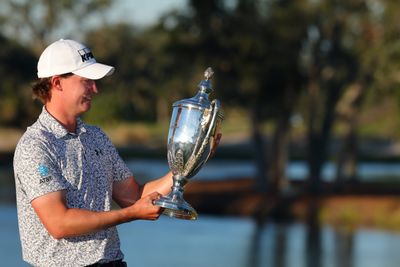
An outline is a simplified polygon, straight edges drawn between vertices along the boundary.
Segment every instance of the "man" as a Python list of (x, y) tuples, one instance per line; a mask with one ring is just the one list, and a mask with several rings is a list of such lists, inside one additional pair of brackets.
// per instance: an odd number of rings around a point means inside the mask
[[(79, 117), (90, 109), (92, 98), (98, 91), (95, 80), (113, 74), (113, 67), (96, 62), (90, 49), (75, 41), (61, 39), (48, 46), (43, 52), (38, 61), (38, 81), (33, 87), (33, 95), (45, 104), (38, 119), (23, 135), (17, 146), (14, 157), (14, 166), (20, 236), (22, 245), (23, 259), (33, 266), (125, 266), (115, 225), (139, 219), (154, 220), (159, 218), (161, 211), (159, 207), (153, 205), (153, 200), (168, 193), (172, 185), (171, 173), (140, 187), (109, 139), (99, 128), (85, 124)], [(122, 208), (111, 210), (112, 199)]]

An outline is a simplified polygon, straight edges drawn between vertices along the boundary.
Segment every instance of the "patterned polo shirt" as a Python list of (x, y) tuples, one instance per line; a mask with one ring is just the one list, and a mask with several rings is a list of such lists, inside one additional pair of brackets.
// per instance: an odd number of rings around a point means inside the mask
[(112, 183), (128, 178), (132, 174), (105, 133), (97, 127), (88, 125), (77, 119), (77, 133), (70, 133), (54, 118), (43, 108), (38, 120), (24, 133), (17, 146), (14, 156), (14, 168), (19, 228), (23, 258), (27, 262), (34, 266), (83, 266), (92, 264), (96, 262), (105, 262), (124, 258), (120, 248), (120, 243), (116, 227), (112, 227), (96, 232), (81, 236), (56, 240), (46, 230), (31, 205), (31, 200), (54, 191), (65, 190), (67, 206), (71, 208), (87, 209), (93, 211), (110, 211), (112, 201)]

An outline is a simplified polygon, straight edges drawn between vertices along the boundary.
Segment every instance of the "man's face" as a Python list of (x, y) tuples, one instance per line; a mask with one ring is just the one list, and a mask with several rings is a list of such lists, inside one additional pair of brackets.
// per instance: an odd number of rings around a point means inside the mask
[(63, 91), (62, 91), (65, 108), (68, 108), (68, 112), (72, 112), (76, 115), (78, 115), (88, 111), (90, 108), (93, 95), (98, 93), (95, 81), (93, 80), (78, 76), (79, 75), (73, 75), (65, 78), (61, 78), (60, 83), (62, 87)]

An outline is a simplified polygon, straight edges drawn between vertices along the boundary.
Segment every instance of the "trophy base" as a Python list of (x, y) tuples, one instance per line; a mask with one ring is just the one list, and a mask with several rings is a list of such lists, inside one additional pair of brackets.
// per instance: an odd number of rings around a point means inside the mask
[(161, 197), (161, 198), (154, 201), (154, 205), (156, 205), (162, 207), (163, 209), (162, 213), (170, 217), (174, 217), (180, 219), (192, 220), (196, 220), (198, 216), (198, 215), (195, 209), (183, 199), (177, 199), (165, 197)]

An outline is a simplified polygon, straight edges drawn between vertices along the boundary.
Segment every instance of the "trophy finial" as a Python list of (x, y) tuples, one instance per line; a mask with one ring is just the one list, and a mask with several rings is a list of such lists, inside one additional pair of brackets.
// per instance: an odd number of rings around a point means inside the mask
[(204, 75), (206, 80), (207, 80), (211, 79), (214, 73), (214, 72), (211, 67), (209, 67), (205, 70)]
[(214, 72), (211, 67), (209, 67), (205, 70), (204, 75), (205, 79), (200, 82), (199, 84), (200, 90), (208, 94), (209, 93), (213, 91), (212, 88), (211, 79), (214, 73)]

